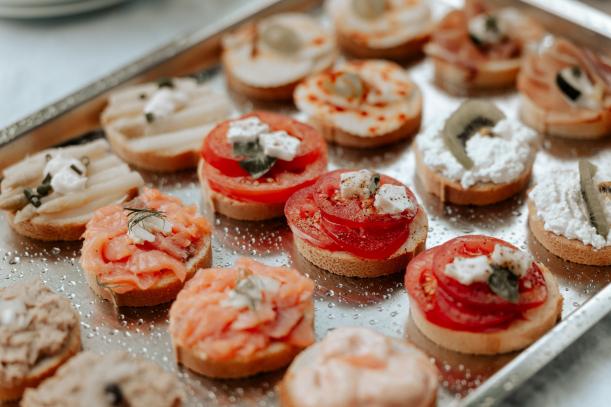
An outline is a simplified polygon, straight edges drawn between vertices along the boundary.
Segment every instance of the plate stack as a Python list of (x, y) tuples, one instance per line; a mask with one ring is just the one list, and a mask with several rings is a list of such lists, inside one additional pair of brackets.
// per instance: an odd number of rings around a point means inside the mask
[(98, 9), (126, 1), (124, 0), (0, 0), (0, 17), (13, 18), (36, 18), (57, 17), (81, 13)]

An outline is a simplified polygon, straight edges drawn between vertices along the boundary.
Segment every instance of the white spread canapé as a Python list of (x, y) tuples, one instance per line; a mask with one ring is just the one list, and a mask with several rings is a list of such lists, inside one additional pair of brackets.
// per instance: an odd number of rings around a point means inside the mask
[(459, 163), (446, 146), (443, 140), (442, 131), (445, 121), (439, 121), (417, 137), (417, 146), (421, 153), (425, 165), (449, 179), (459, 182), (463, 188), (468, 188), (478, 183), (487, 183), (502, 184), (509, 183), (515, 180), (526, 171), (534, 157), (537, 133), (515, 120), (509, 119), (503, 119), (496, 124), (492, 130), (493, 136), (477, 133), (466, 142), (466, 152), (473, 162), (473, 167), (468, 170)]
[(287, 161), (292, 161), (297, 154), (301, 144), (301, 140), (288, 134), (286, 131), (271, 131), (268, 125), (256, 117), (249, 117), (244, 119), (231, 121), (227, 133), (227, 138), (230, 143), (247, 142), (258, 142), (263, 150), (265, 155)]
[(415, 209), (415, 204), (408, 198), (405, 186), (385, 184), (385, 185), (380, 186), (375, 197), (374, 206), (379, 214), (397, 214), (409, 209)]
[[(312, 73), (321, 71), (329, 67), (335, 59), (336, 53), (334, 38), (328, 30), (311, 17), (303, 14), (295, 13), (284, 13), (275, 15), (262, 20), (254, 27), (246, 27), (223, 38), (223, 45), (224, 49), (223, 60), (230, 72), (241, 81), (252, 86), (261, 87), (276, 87), (286, 85), (300, 80)], [(270, 27), (276, 31), (283, 30), (290, 30), (290, 36), (295, 36), (295, 43), (290, 52), (283, 52), (269, 45), (265, 40), (266, 34), (270, 32)]]
[[(528, 195), (536, 209), (536, 216), (543, 221), (545, 230), (570, 239), (575, 239), (587, 245), (592, 245), (596, 250), (611, 246), (611, 231), (607, 237), (600, 236), (591, 223), (588, 211), (581, 192), (579, 173), (575, 168), (571, 170), (549, 171)], [(611, 167), (606, 160), (607, 165), (597, 165), (598, 169), (593, 179), (596, 186), (604, 182), (611, 181)], [(603, 198), (603, 207), (607, 220), (611, 225), (611, 199)]]
[(161, 87), (155, 91), (146, 104), (144, 110), (145, 115), (152, 114), (155, 119), (167, 117), (185, 107), (189, 100), (189, 96), (181, 90), (167, 87)]
[(160, 233), (167, 235), (171, 233), (173, 225), (166, 218), (155, 216), (150, 216), (139, 221), (130, 227), (128, 229), (128, 237), (133, 243), (138, 244), (145, 242), (154, 242), (156, 238), (154, 233)]
[(340, 175), (340, 195), (342, 199), (349, 199), (353, 198), (364, 199), (369, 198), (374, 191), (374, 207), (379, 214), (397, 214), (411, 208), (415, 208), (415, 204), (408, 196), (405, 186), (387, 184), (379, 186), (376, 191), (372, 186), (374, 174), (371, 170), (363, 169), (362, 170), (345, 172)]
[[(296, 88), (294, 100), (298, 108), (306, 114), (320, 121), (331, 124), (335, 127), (352, 135), (362, 137), (373, 137), (386, 134), (396, 130), (420, 113), (421, 106), (419, 102), (420, 92), (411, 80), (409, 75), (401, 66), (387, 61), (376, 60), (356, 61), (340, 64), (332, 71), (309, 77)], [(361, 80), (366, 97), (346, 97), (332, 90), (325, 84), (336, 79), (343, 73), (353, 74)]]
[(433, 405), (437, 386), (436, 371), (426, 356), (414, 347), (367, 329), (354, 327), (341, 327), (330, 332), (325, 339), (309, 348), (296, 359), (286, 376), (287, 389), (292, 398), (299, 401), (299, 406), (310, 407), (324, 406), (331, 407), (353, 406), (357, 407), (374, 406), (381, 407), (400, 406), (427, 407)]
[(448, 264), (444, 269), (444, 273), (464, 285), (469, 285), (478, 282), (486, 282), (493, 270), (493, 266), (502, 267), (509, 269), (514, 274), (519, 277), (524, 276), (533, 261), (530, 256), (517, 250), (501, 245), (496, 245), (494, 250), (489, 256), (461, 257), (456, 257), (453, 262)]
[(335, 25), (342, 35), (349, 37), (355, 41), (366, 44), (369, 48), (389, 48), (401, 45), (417, 37), (427, 35), (433, 24), (429, 6), (423, 0), (387, 0), (385, 6), (385, 10), (378, 16), (371, 18), (364, 18), (355, 11), (354, 0), (332, 0), (327, 2), (328, 11), (334, 21)]
[(64, 154), (62, 152), (58, 152), (48, 161), (44, 169), (44, 176), (51, 175), (51, 180), (50, 184), (54, 192), (61, 194), (65, 194), (80, 191), (86, 188), (87, 180), (87, 167), (79, 160)]

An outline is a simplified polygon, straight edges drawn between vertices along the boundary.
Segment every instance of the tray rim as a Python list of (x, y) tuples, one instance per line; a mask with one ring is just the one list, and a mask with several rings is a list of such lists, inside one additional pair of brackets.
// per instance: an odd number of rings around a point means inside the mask
[[(247, 2), (236, 11), (198, 30), (174, 38), (167, 43), (104, 75), (75, 91), (0, 129), (0, 151), (12, 143), (31, 134), (35, 130), (113, 89), (139, 77), (194, 47), (212, 39), (250, 20), (273, 12), (282, 7), (293, 9), (300, 7), (307, 9), (322, 2), (322, 0), (258, 0)], [(611, 282), (561, 321), (551, 330), (527, 348), (523, 350), (511, 361), (463, 398), (455, 401), (457, 406), (491, 406), (496, 405), (562, 352), (611, 311)], [(579, 26), (583, 29), (611, 39), (611, 16), (577, 0), (556, 0), (552, 2), (544, 0), (518, 0), (518, 2)], [(454, 6), (459, 4), (460, 0), (443, 0), (448, 4)], [(68, 139), (73, 139), (83, 136), (78, 134)]]

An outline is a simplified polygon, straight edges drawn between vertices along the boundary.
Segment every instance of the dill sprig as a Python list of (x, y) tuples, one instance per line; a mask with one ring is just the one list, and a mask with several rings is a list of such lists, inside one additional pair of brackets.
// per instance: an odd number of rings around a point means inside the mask
[(155, 217), (161, 219), (165, 222), (166, 218), (165, 212), (152, 209), (144, 208), (135, 208), (125, 207), (124, 210), (128, 211), (128, 230), (131, 231), (137, 226), (143, 222), (147, 219)]

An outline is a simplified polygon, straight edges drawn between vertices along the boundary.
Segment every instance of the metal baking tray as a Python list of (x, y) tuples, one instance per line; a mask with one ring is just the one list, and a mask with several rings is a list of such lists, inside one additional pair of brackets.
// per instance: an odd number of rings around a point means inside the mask
[[(319, 339), (336, 326), (360, 325), (413, 342), (434, 358), (440, 372), (439, 406), (493, 405), (530, 377), (611, 310), (611, 267), (590, 267), (567, 263), (548, 253), (528, 232), (525, 193), (498, 205), (483, 208), (444, 206), (426, 194), (415, 176), (411, 142), (407, 141), (382, 149), (363, 152), (333, 146), (329, 148), (330, 167), (370, 167), (396, 177), (413, 189), (429, 215), (430, 225), (427, 246), (431, 247), (461, 234), (482, 233), (503, 238), (530, 252), (552, 270), (559, 281), (564, 298), (563, 319), (554, 329), (524, 351), (501, 356), (483, 357), (462, 355), (438, 347), (419, 334), (409, 317), (409, 304), (401, 275), (365, 280), (335, 276), (313, 266), (295, 252), (290, 231), (282, 220), (253, 223), (234, 221), (221, 216), (214, 218), (202, 201), (195, 171), (186, 171), (170, 175), (142, 173), (147, 183), (179, 197), (189, 203), (196, 203), (211, 216), (214, 225), (213, 262), (215, 266), (228, 266), (239, 256), (252, 256), (272, 265), (291, 264), (316, 282), (315, 305), (316, 312), (315, 327)], [(70, 299), (81, 315), (84, 348), (104, 352), (114, 349), (123, 349), (152, 360), (178, 375), (186, 387), (190, 406), (275, 405), (277, 401), (275, 387), (283, 372), (270, 373), (243, 380), (223, 381), (205, 379), (175, 365), (167, 329), (168, 306), (116, 310), (89, 290), (78, 265), (80, 243), (43, 243), (18, 237), (4, 221), (0, 226), (0, 287), (33, 276), (39, 276), (50, 286)], [(141, 82), (165, 76), (193, 74), (225, 89), (223, 74), (219, 66), (219, 40), (222, 34), (247, 20), (283, 10), (308, 10), (324, 20), (319, 1), (265, 0), (249, 2), (231, 15), (204, 29), (176, 40), (55, 103), (0, 131), (0, 169), (45, 147), (101, 136), (98, 119), (108, 92), (119, 85)], [(569, 35), (575, 40), (607, 52), (611, 46), (611, 17), (572, 0), (523, 0), (510, 3), (538, 16), (550, 31)], [(575, 166), (577, 158), (592, 157), (602, 151), (611, 149), (611, 140), (585, 143), (548, 138), (543, 143), (534, 166), (534, 183), (551, 167)], [(423, 91), (425, 102), (423, 128), (455, 108), (461, 99), (446, 95), (433, 84), (432, 64), (425, 60), (407, 66), (413, 78)], [(486, 95), (512, 117), (516, 117), (519, 100), (515, 91)], [(296, 114), (293, 106), (270, 104), (257, 106), (230, 92), (237, 113), (258, 107)], [(437, 16), (444, 14), (456, 1), (431, 1)]]

